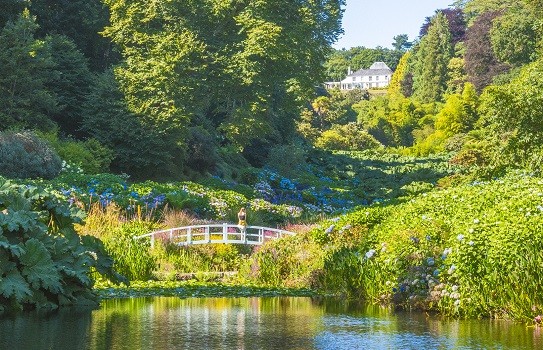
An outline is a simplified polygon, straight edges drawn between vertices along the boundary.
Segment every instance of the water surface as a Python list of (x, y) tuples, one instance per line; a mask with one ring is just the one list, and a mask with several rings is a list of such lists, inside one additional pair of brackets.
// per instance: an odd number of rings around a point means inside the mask
[(502, 321), (481, 320), (477, 321), (448, 320), (422, 313), (395, 312), (379, 307), (350, 304), (340, 300), (297, 297), (199, 298), (182, 299), (171, 297), (117, 299), (104, 301), (100, 310), (64, 310), (46, 315), (34, 313), (28, 313), (0, 318), (0, 349), (52, 349), (56, 350), (99, 349), (187, 349), (191, 350), (208, 349), (461, 349), (543, 349), (543, 332), (539, 329)]

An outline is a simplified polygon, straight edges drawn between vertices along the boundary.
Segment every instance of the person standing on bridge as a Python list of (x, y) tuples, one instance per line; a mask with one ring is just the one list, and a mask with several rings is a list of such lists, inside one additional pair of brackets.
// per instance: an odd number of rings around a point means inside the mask
[(244, 232), (247, 225), (246, 218), (246, 210), (243, 206), (238, 213), (238, 225), (242, 227), (243, 229)]

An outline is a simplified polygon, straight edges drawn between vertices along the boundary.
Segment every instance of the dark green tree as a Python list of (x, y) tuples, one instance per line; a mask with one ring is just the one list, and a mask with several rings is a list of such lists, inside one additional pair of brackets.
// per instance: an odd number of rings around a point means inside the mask
[(427, 33), (421, 40), (414, 55), (413, 83), (414, 97), (424, 102), (440, 101), (447, 87), (448, 64), (453, 55), (453, 49), (451, 43), (451, 37), (446, 16), (438, 12), (432, 21)]
[(15, 21), (9, 21), (0, 32), (0, 131), (9, 128), (36, 128), (42, 130), (49, 130), (55, 127), (54, 122), (48, 116), (58, 111), (58, 106), (56, 96), (46, 88), (46, 83), (54, 73), (54, 64), (48, 47), (45, 42), (35, 39), (34, 34), (37, 26), (34, 19), (26, 9)]
[(9, 21), (17, 20), (16, 19), (22, 12), (27, 4), (27, 0), (2, 0), (1, 6), (0, 17), (0, 29)]
[(88, 61), (78, 49), (71, 39), (65, 36), (59, 35), (48, 35), (45, 39), (45, 43), (50, 51), (53, 63), (53, 73), (46, 83), (47, 89), (56, 95), (59, 107), (59, 110), (49, 115), (57, 124), (63, 134), (69, 134), (75, 136), (82, 136), (81, 128), (82, 118), (82, 106), (91, 85), (92, 76), (88, 67)]
[(107, 71), (95, 77), (83, 108), (82, 130), (103, 144), (114, 151), (114, 158), (111, 164), (111, 169), (116, 172), (125, 172), (138, 179), (156, 178), (161, 179), (181, 176), (183, 169), (179, 165), (185, 154), (185, 150), (177, 141), (183, 136), (171, 134), (160, 128), (160, 124), (149, 124), (146, 118), (129, 110), (111, 70)]
[(67, 36), (72, 40), (89, 61), (90, 68), (94, 71), (102, 71), (114, 63), (118, 62), (120, 57), (115, 51), (110, 39), (104, 37), (100, 33), (109, 22), (109, 13), (108, 9), (101, 0), (30, 0), (29, 10), (37, 17), (37, 22), (40, 26), (37, 32), (38, 37), (43, 38), (48, 35), (58, 34)]
[(412, 47), (412, 42), (409, 41), (409, 38), (407, 34), (400, 34), (393, 37), (393, 41), (392, 45), (395, 50), (404, 52), (410, 48)]

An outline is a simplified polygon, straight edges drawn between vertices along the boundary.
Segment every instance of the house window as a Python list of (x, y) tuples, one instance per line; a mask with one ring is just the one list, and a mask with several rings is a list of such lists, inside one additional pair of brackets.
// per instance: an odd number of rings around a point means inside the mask
[(379, 76), (376, 76), (376, 80), (378, 81), (379, 80)]
[(356, 77), (352, 77), (352, 81), (355, 82), (356, 81)]
[(372, 81), (372, 76), (369, 76), (369, 81)]
[(369, 83), (369, 86), (370, 88), (374, 86), (373, 85), (372, 83)]
[(385, 80), (388, 80), (388, 76), (385, 76)]

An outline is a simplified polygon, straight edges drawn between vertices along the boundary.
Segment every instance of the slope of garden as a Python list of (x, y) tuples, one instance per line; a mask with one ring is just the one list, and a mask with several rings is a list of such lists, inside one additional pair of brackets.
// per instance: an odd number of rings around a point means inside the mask
[(543, 179), (520, 173), (515, 173), (499, 179), (485, 182), (474, 181), (457, 187), (437, 190), (422, 194), (406, 202), (393, 205), (381, 204), (366, 207), (326, 222), (321, 227), (306, 234), (271, 243), (253, 256), (247, 270), (251, 279), (274, 285), (311, 286), (323, 292), (423, 309), (436, 310), (449, 315), (477, 317), (505, 317), (529, 321), (543, 312), (541, 268), (543, 261)]

